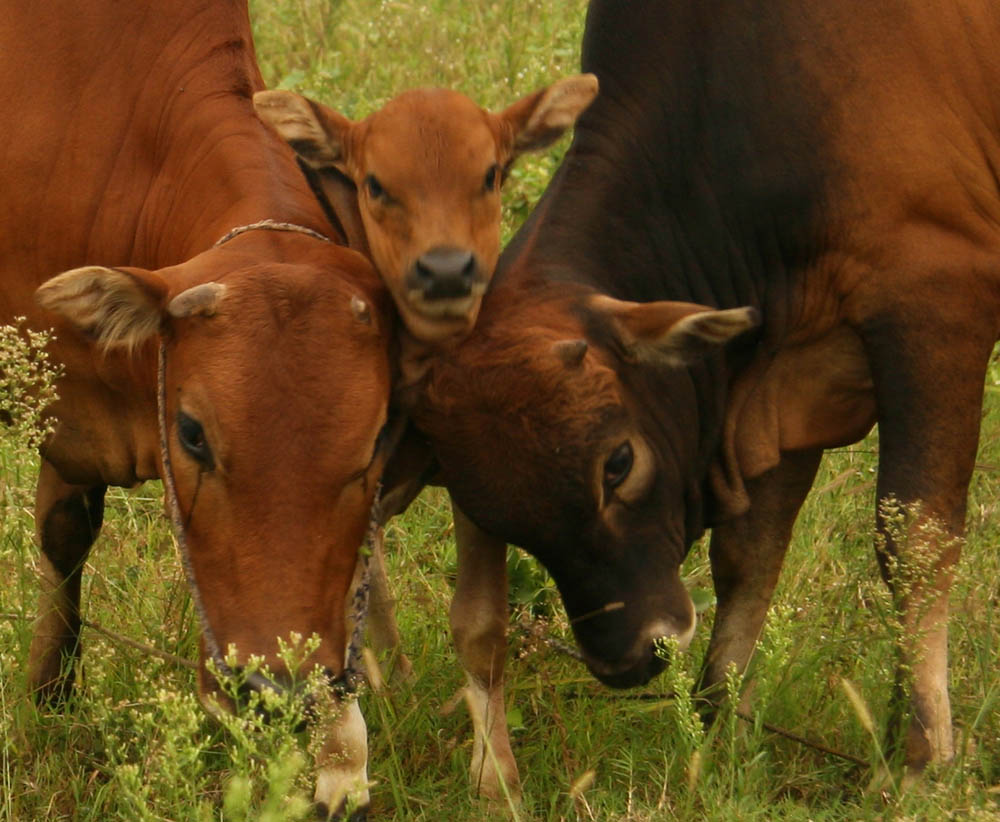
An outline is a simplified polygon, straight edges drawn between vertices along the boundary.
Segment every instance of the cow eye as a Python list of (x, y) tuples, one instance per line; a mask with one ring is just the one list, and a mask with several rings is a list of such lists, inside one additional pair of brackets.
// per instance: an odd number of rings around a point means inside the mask
[(484, 183), (484, 190), (487, 192), (495, 190), (499, 174), (499, 166), (495, 164), (486, 172)]
[(365, 179), (365, 184), (370, 197), (374, 199), (382, 199), (385, 195), (385, 191), (378, 179), (373, 174), (369, 174)]
[(214, 467), (214, 460), (201, 423), (182, 411), (178, 411), (177, 421), (179, 443), (189, 455), (204, 466), (210, 469)]
[(631, 471), (633, 464), (633, 450), (631, 444), (627, 441), (617, 447), (608, 458), (604, 465), (603, 479), (607, 489), (612, 490), (621, 485)]

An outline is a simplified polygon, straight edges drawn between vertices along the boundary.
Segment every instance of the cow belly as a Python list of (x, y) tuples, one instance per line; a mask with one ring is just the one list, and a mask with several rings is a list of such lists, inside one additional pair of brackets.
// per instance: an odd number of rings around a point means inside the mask
[(872, 379), (860, 338), (848, 326), (839, 326), (820, 339), (781, 349), (766, 366), (748, 368), (747, 377), (735, 386), (733, 396), (738, 415), (734, 426), (727, 426), (734, 437), (731, 453), (736, 455), (741, 475), (746, 479), (758, 476), (778, 463), (781, 452), (836, 447), (856, 442), (870, 430), (876, 419), (876, 407)]

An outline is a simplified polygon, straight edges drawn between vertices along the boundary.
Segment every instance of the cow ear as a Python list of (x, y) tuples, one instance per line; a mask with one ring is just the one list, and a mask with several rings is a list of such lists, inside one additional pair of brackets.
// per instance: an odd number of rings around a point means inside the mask
[(335, 168), (346, 175), (349, 139), (354, 123), (349, 119), (327, 107), (292, 92), (281, 90), (268, 90), (255, 93), (253, 99), (254, 108), (259, 118), (273, 128), (308, 166), (317, 170)]
[(592, 74), (581, 74), (564, 78), (519, 100), (497, 115), (507, 127), (512, 137), (512, 158), (523, 152), (541, 150), (554, 142), (568, 129), (573, 126), (580, 115), (590, 104), (598, 93), (598, 78)]
[(139, 269), (119, 269), (89, 266), (64, 272), (44, 283), (36, 292), (36, 298), (41, 306), (63, 317), (78, 329), (94, 339), (104, 349), (123, 347), (131, 351), (160, 332), (168, 288), (166, 281), (156, 273)]
[(751, 307), (720, 310), (692, 303), (665, 301), (646, 303), (638, 303), (616, 300), (606, 296), (592, 298), (589, 307), (595, 314), (605, 317), (610, 323), (623, 347), (637, 360), (656, 361), (672, 365), (688, 365), (701, 360), (733, 338), (759, 324), (759, 312)]
[(349, 246), (365, 255), (369, 254), (367, 239), (359, 209), (357, 187), (348, 172), (347, 151), (354, 122), (327, 107), (291, 92), (280, 90), (256, 92), (253, 99), (257, 115), (280, 135), (295, 152), (314, 194), (322, 205), (330, 222), (339, 228)]

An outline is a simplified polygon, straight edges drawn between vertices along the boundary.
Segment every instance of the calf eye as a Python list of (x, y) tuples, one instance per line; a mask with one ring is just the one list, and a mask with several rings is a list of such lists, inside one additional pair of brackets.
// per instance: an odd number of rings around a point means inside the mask
[(499, 166), (495, 164), (486, 172), (484, 183), (484, 190), (488, 192), (495, 190), (499, 176)]
[(378, 179), (373, 174), (369, 174), (365, 179), (365, 184), (370, 197), (374, 199), (380, 199), (385, 196), (385, 191)]
[(633, 450), (631, 444), (627, 441), (617, 447), (605, 462), (603, 476), (605, 486), (609, 491), (617, 488), (627, 477), (633, 465)]
[(214, 460), (201, 423), (180, 410), (177, 417), (178, 439), (181, 445), (189, 455), (205, 467), (210, 469), (214, 467)]

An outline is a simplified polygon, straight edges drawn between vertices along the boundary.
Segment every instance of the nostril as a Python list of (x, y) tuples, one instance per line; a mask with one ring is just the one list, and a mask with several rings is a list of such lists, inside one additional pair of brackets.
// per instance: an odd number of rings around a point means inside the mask
[(434, 272), (432, 269), (427, 263), (423, 256), (416, 261), (415, 268), (416, 278), (423, 283), (428, 284), (432, 282), (434, 278)]
[(467, 280), (472, 280), (476, 272), (476, 265), (474, 255), (469, 253), (466, 261), (461, 273), (463, 278)]

